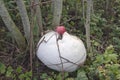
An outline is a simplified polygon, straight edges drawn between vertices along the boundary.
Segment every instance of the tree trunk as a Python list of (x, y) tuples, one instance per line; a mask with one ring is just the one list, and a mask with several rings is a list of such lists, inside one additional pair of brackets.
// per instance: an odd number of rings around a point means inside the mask
[(90, 21), (91, 9), (91, 1), (93, 0), (87, 0), (87, 4), (86, 15), (86, 20), (85, 25), (86, 33), (86, 37), (87, 49), (89, 53), (90, 51), (91, 44), (90, 37)]
[[(35, 8), (35, 12), (37, 23), (39, 27), (38, 31), (38, 35), (40, 32), (41, 37), (43, 35), (43, 31), (42, 18), (41, 9), (39, 5), (36, 5)], [(42, 1), (36, 0), (35, 0), (35, 4), (40, 3)]]
[(16, 0), (17, 6), (18, 4), (18, 9), (20, 13), (22, 20), (24, 30), (25, 36), (28, 42), (29, 42), (30, 38), (30, 24), (29, 20), (25, 6), (23, 0)]
[(19, 30), (16, 26), (12, 19), (11, 18), (7, 10), (3, 1), (4, 0), (0, 0), (0, 15), (5, 24), (8, 29), (12, 34), (12, 35), (14, 38), (17, 44), (20, 49), (25, 49), (26, 45), (25, 39)]
[(63, 0), (52, 0), (53, 2), (53, 19), (52, 26), (55, 27), (59, 25), (60, 23), (61, 16), (62, 12), (62, 6)]

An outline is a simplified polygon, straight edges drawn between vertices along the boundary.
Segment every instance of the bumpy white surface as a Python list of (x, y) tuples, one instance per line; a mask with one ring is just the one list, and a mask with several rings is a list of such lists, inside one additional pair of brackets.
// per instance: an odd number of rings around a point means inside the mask
[(56, 32), (52, 31), (50, 32), (49, 32), (42, 37), (39, 42), (37, 48), (38, 46), (37, 51), (37, 57), (48, 67), (55, 70), (59, 71), (63, 71), (70, 72), (74, 71), (82, 64), (83, 64), (86, 59), (86, 50), (82, 41), (78, 38), (69, 34), (66, 31), (63, 35), (63, 38), (62, 39), (57, 41), (58, 35)]

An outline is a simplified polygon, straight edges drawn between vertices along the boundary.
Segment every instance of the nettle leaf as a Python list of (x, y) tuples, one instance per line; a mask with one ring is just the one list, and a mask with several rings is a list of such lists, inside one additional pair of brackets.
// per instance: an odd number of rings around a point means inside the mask
[(84, 70), (79, 70), (77, 76), (78, 77), (74, 79), (76, 80), (88, 80), (88, 79)]
[(2, 63), (0, 63), (0, 73), (3, 73), (1, 74), (5, 73), (6, 66)]
[(111, 65), (110, 63), (109, 65), (105, 65), (106, 68), (110, 70), (108, 71), (110, 71), (115, 74), (120, 74), (120, 69), (119, 71), (120, 64), (113, 64)]
[(106, 54), (104, 55), (105, 61), (105, 63), (112, 62), (110, 61), (117, 62), (117, 59), (118, 55), (116, 54)]
[(116, 77), (118, 80), (120, 80), (120, 75), (119, 73)]
[(25, 78), (25, 74), (20, 74), (19, 77), (20, 80), (23, 80)]
[(113, 45), (111, 45), (107, 47), (104, 54), (112, 54), (114, 51)]
[(95, 46), (100, 46), (100, 43), (94, 40), (92, 40), (92, 44)]
[(27, 77), (26, 80), (31, 80), (31, 78)]
[(40, 77), (43, 79), (47, 78), (48, 77), (47, 73), (43, 73)]
[(94, 64), (100, 64), (104, 63), (104, 59), (103, 55), (97, 55), (96, 60), (95, 59)]
[(112, 61), (117, 62), (117, 59), (118, 55), (116, 54), (112, 54), (108, 56), (110, 57)]
[(104, 63), (115, 62), (117, 62), (117, 58), (118, 56), (115, 52), (114, 54), (114, 49), (112, 45), (111, 45), (107, 47), (103, 56), (104, 56)]
[(58, 74), (56, 78), (58, 80), (62, 80), (62, 78), (61, 74)]
[(16, 71), (17, 73), (21, 73), (22, 71), (22, 67), (20, 66), (18, 67), (17, 67)]
[(27, 72), (25, 73), (25, 77), (31, 77), (32, 75), (32, 71)]
[(111, 79), (112, 80), (117, 80), (118, 79), (119, 80), (120, 69), (118, 68), (120, 68), (120, 64), (107, 64), (109, 65), (106, 64), (105, 66), (107, 73)]
[(13, 68), (10, 66), (7, 68), (6, 77), (11, 77), (12, 76)]

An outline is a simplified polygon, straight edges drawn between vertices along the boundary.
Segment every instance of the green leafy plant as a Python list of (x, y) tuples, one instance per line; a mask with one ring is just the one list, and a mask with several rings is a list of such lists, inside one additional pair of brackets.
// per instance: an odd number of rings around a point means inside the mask
[(29, 71), (23, 72), (23, 71), (21, 66), (18, 66), (17, 69), (14, 69), (10, 66), (6, 67), (3, 63), (0, 63), (0, 72), (1, 74), (5, 74), (5, 77), (8, 77), (14, 80), (19, 80), (17, 79), (22, 80), (31, 80), (32, 72), (33, 71)]
[(77, 76), (75, 79), (76, 80), (88, 80), (87, 76), (86, 75), (86, 71), (85, 73), (84, 69), (80, 69), (79, 71), (78, 69)]
[(0, 72), (1, 74), (5, 73), (6, 69), (6, 66), (2, 63), (0, 61)]
[(95, 80), (93, 79), (95, 75), (96, 77), (97, 78), (101, 80), (119, 80), (120, 79), (119, 75), (120, 73), (120, 64), (118, 62), (118, 57), (117, 53), (115, 53), (113, 45), (109, 45), (111, 46), (108, 46), (103, 54), (97, 54), (96, 58), (95, 59), (88, 69), (89, 69), (89, 75), (93, 75), (90, 77), (90, 80)]

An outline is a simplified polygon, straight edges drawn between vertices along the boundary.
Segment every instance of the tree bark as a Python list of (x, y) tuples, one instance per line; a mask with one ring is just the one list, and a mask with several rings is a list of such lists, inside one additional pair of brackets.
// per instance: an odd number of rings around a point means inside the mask
[(16, 0), (16, 1), (18, 8), (19, 11), (21, 16), (24, 30), (25, 36), (28, 42), (29, 42), (30, 38), (30, 24), (29, 20), (25, 6), (24, 2), (22, 1), (24, 0)]
[(23, 50), (24, 48), (25, 50), (26, 44), (25, 39), (19, 30), (16, 26), (12, 19), (11, 18), (8, 11), (7, 10), (3, 1), (4, 0), (0, 0), (0, 15), (5, 24), (8, 29), (12, 34), (12, 35), (14, 38), (19, 48)]
[(91, 9), (91, 1), (93, 0), (87, 0), (87, 4), (86, 15), (86, 20), (85, 25), (86, 33), (86, 37), (87, 49), (89, 53), (90, 51), (91, 44), (90, 37), (90, 21)]
[(62, 12), (62, 6), (63, 0), (52, 0), (53, 2), (53, 17), (52, 26), (55, 27), (59, 25), (60, 23), (61, 16)]
[[(39, 26), (38, 33), (40, 33), (41, 37), (43, 35), (43, 31), (42, 18), (41, 9), (39, 5), (36, 5), (35, 8), (36, 13), (35, 11), (35, 13), (38, 26)], [(36, 0), (35, 0), (35, 4), (40, 3), (42, 1)]]

